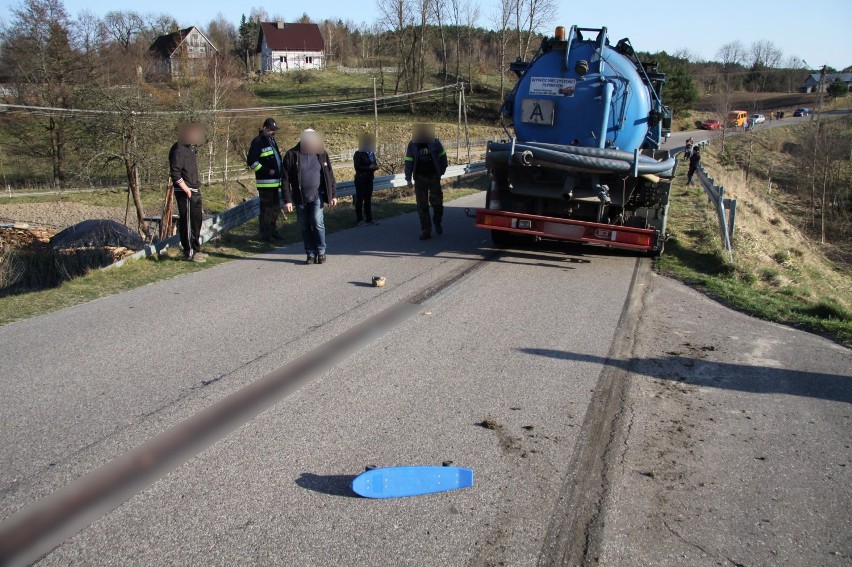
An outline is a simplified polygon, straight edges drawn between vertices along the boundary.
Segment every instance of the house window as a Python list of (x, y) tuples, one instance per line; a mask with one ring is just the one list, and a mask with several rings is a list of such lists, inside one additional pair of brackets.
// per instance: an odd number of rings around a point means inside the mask
[(281, 56), (279, 56), (279, 63), (283, 63), (285, 59), (285, 57)]
[(310, 64), (314, 63), (313, 62), (313, 57), (305, 56), (305, 63)]

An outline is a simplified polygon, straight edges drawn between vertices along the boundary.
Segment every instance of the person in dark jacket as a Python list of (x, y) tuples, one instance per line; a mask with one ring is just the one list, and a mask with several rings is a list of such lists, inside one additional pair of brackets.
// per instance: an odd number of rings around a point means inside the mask
[(185, 258), (195, 262), (206, 262), (206, 256), (201, 252), (200, 233), (202, 221), (202, 199), (200, 191), (201, 184), (197, 161), (197, 149), (204, 139), (204, 129), (199, 123), (189, 123), (181, 128), (179, 139), (171, 148), (169, 154), (170, 175), (174, 188), (174, 194), (179, 213), (179, 234)]
[(279, 195), (281, 183), (281, 155), (274, 137), (275, 133), (278, 128), (276, 121), (272, 118), (266, 118), (259, 133), (253, 140), (247, 155), (247, 166), (254, 171), (256, 178), (256, 185), (260, 201), (259, 232), (261, 240), (269, 241), (283, 238), (277, 231), (276, 222), (281, 209)]
[(701, 158), (699, 146), (695, 146), (689, 159), (689, 165), (687, 177), (687, 185), (692, 185), (692, 180), (695, 173), (700, 163)]
[(337, 206), (336, 183), (329, 157), (317, 132), (309, 128), (301, 133), (300, 142), (284, 154), (282, 166), (282, 191), (285, 211), (291, 212), (295, 209), (302, 233), (306, 255), (306, 264), (323, 264), (326, 260), (326, 245), (323, 205)]
[[(364, 134), (361, 138), (359, 145), (359, 150), (354, 153), (353, 159), (355, 171), (355, 198), (356, 226), (363, 226), (367, 224), (374, 225), (379, 223), (373, 221), (371, 205), (375, 172), (378, 168), (375, 152), (375, 140), (370, 134)], [(366, 223), (364, 220), (366, 215)]]
[[(434, 130), (429, 125), (419, 125), (415, 127), (413, 138), (408, 144), (405, 160), (405, 177), (409, 188), (414, 187), (421, 229), (420, 241), (431, 238), (432, 221), (437, 234), (442, 234), (443, 198), (440, 181), (448, 166), (446, 153), (439, 139), (435, 137)], [(433, 216), (430, 222), (429, 209), (430, 204), (433, 210)]]

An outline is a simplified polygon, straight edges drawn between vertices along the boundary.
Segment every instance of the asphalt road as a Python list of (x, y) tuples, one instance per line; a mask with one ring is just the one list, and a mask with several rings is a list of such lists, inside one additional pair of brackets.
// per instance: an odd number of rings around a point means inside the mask
[[(328, 356), (328, 365), (257, 416), (236, 424), (228, 434), (202, 451), (193, 451), (171, 472), (141, 486), (42, 558), (43, 564), (256, 564), (533, 565), (546, 556), (555, 518), (572, 503), (566, 500), (566, 481), (588, 441), (587, 417), (602, 397), (608, 359), (629, 337), (617, 335), (637, 266), (637, 258), (600, 249), (564, 246), (495, 253), (487, 233), (474, 229), (462, 209), (481, 205), (481, 193), (449, 205), (443, 236), (420, 243), (414, 214), (329, 236), (329, 263), (304, 267), (298, 245), (234, 262), (0, 328), (0, 452), (0, 521), (34, 504), (173, 428), (272, 373), (293, 368), (304, 355)], [(347, 483), (367, 465), (439, 464), (447, 459), (474, 469), (476, 484), (470, 489), (413, 499), (373, 501), (352, 497)], [(414, 314), (384, 327), (355, 351), (336, 356), (321, 345), (397, 306), (423, 297)], [(373, 275), (387, 276), (388, 286), (377, 290), (367, 285)], [(691, 133), (679, 133), (668, 142), (675, 149)]]
[[(482, 194), (449, 205), (444, 236), (421, 243), (413, 214), (331, 236), (328, 264), (304, 267), (298, 246), (231, 263), (0, 328), (0, 364), (7, 379), (0, 382), (2, 518), (28, 506), (250, 383), (374, 315), (444, 281), (458, 279), (418, 307), (417, 313), (383, 334), (70, 539), (44, 558), (44, 563), (168, 563), (350, 565), (356, 562), (399, 565), (488, 563), (533, 564), (537, 559), (602, 363), (566, 363), (538, 353), (567, 348), (603, 359), (608, 355), (637, 259), (600, 250), (567, 248), (493, 254), (487, 233), (476, 230), (462, 208), (479, 206)], [(374, 502), (350, 497), (346, 484), (367, 465), (437, 464), (446, 460), (475, 469), (476, 485), (472, 489), (415, 499)], [(366, 286), (372, 275), (386, 275), (389, 284), (380, 290)], [(478, 425), (487, 419), (498, 425), (494, 430)]]

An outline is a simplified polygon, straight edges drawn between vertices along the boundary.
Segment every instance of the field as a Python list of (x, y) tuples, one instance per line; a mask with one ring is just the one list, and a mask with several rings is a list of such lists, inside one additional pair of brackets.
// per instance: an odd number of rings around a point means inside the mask
[[(763, 93), (737, 92), (729, 94), (729, 107), (740, 109), (750, 112), (765, 112), (771, 110), (792, 110), (798, 107), (816, 108), (819, 99), (815, 93)], [(722, 99), (724, 95), (718, 94), (702, 96), (695, 105), (695, 110), (711, 112), (716, 112), (722, 105)]]

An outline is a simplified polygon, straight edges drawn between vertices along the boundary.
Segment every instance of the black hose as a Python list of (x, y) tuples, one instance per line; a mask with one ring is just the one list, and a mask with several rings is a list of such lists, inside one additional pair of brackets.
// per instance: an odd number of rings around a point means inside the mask
[[(530, 152), (536, 162), (544, 164), (553, 163), (579, 170), (606, 173), (632, 173), (634, 168), (634, 156), (628, 152), (607, 148), (587, 148), (576, 146), (566, 146), (554, 144), (528, 143), (516, 143), (514, 145), (515, 154), (526, 154)], [(661, 161), (640, 154), (638, 169), (638, 174), (659, 174), (673, 169), (676, 161), (672, 158)], [(497, 143), (491, 142), (488, 147), (489, 153), (494, 152), (508, 159), (508, 153), (512, 147), (511, 143), (501, 142)], [(516, 159), (513, 155), (513, 161), (520, 162), (519, 155)], [(525, 156), (524, 163), (528, 162), (529, 158)], [(491, 162), (494, 158), (486, 160)]]

